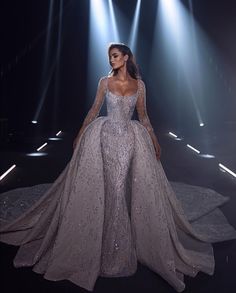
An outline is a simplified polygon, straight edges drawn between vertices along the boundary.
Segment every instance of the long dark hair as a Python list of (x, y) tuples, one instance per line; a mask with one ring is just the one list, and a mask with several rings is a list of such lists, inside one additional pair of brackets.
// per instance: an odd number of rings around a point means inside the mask
[[(136, 79), (140, 78), (139, 71), (133, 55), (131, 50), (129, 47), (122, 43), (111, 43), (108, 48), (108, 55), (110, 55), (110, 51), (114, 48), (118, 49), (123, 55), (128, 55), (128, 59), (126, 63), (128, 73), (132, 78)], [(118, 71), (118, 69), (112, 69), (109, 73), (109, 75), (113, 75), (113, 76), (117, 75)]]

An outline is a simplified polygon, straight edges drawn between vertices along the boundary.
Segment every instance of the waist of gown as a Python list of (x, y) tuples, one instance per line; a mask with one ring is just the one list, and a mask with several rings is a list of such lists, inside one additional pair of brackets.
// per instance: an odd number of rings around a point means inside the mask
[(102, 131), (111, 132), (112, 130), (113, 134), (121, 134), (125, 132), (133, 131), (131, 123), (131, 118), (118, 117), (110, 115), (107, 115), (107, 119), (102, 128), (104, 130)]

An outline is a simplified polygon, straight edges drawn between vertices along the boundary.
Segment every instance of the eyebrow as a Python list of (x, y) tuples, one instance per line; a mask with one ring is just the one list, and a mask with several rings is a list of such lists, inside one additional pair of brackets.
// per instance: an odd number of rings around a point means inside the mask
[(115, 52), (109, 55), (112, 56), (116, 54), (118, 54), (118, 52)]

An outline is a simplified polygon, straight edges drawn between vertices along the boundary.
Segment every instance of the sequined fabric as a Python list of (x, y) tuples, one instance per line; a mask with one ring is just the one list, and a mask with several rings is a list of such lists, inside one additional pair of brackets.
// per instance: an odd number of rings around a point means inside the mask
[[(135, 273), (138, 261), (160, 275), (179, 292), (184, 290), (185, 286), (183, 279), (184, 275), (195, 276), (199, 270), (212, 275), (214, 269), (214, 258), (211, 244), (206, 242), (212, 241), (211, 235), (202, 228), (205, 224), (198, 221), (195, 230), (187, 219), (180, 203), (177, 199), (172, 187), (165, 174), (160, 161), (156, 160), (155, 151), (149, 133), (150, 123), (147, 117), (141, 117), (140, 122), (131, 119), (139, 94), (145, 100), (145, 90), (143, 82), (139, 81), (138, 91), (132, 96), (117, 96), (110, 92), (106, 86), (106, 78), (104, 78), (100, 87), (93, 107), (96, 111), (91, 110), (85, 120), (89, 122), (79, 140), (69, 163), (52, 185), (33, 187), (27, 188), (27, 194), (36, 192), (41, 187), (44, 193), (14, 218), (9, 211), (11, 192), (5, 196), (4, 216), (0, 221), (0, 240), (6, 243), (20, 246), (14, 261), (14, 267), (32, 266), (35, 272), (43, 274), (45, 278), (53, 281), (66, 279), (92, 292), (98, 276), (118, 277), (131, 275)], [(221, 237), (216, 229), (217, 241), (236, 238), (235, 230), (224, 220), (223, 225), (229, 233)], [(107, 117), (97, 117), (97, 111), (101, 106), (104, 95), (107, 107)], [(197, 217), (193, 210), (188, 218)], [(23, 189), (12, 191), (16, 196)], [(188, 210), (189, 204), (186, 200), (184, 207)], [(199, 219), (204, 215), (197, 214)]]

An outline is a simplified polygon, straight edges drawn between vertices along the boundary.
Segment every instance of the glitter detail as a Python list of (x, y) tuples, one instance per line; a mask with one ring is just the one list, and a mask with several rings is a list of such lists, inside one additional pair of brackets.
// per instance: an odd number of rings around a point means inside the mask
[[(1, 195), (2, 204), (0, 210), (0, 241), (20, 246), (14, 261), (14, 267), (33, 266), (34, 271), (43, 274), (45, 278), (53, 281), (67, 279), (88, 290), (92, 291), (98, 276), (116, 277), (135, 274), (138, 260), (160, 275), (178, 291), (184, 290), (183, 275), (195, 276), (199, 270), (212, 275), (214, 268), (214, 259), (211, 245), (202, 241), (210, 239), (196, 232), (188, 221), (182, 208), (165, 174), (160, 161), (156, 157), (151, 137), (153, 130), (146, 112), (146, 91), (143, 81), (138, 80), (138, 91), (134, 95), (125, 97), (117, 96), (107, 90), (107, 78), (101, 78), (94, 103), (84, 121), (72, 158), (63, 171), (53, 184), (40, 185), (13, 190)], [(97, 117), (105, 99), (107, 108), (107, 117)], [(136, 105), (139, 121), (131, 119)], [(224, 223), (222, 231), (230, 231), (228, 223)], [(235, 237), (234, 230), (227, 237)], [(182, 196), (187, 196), (190, 192), (185, 192)]]

